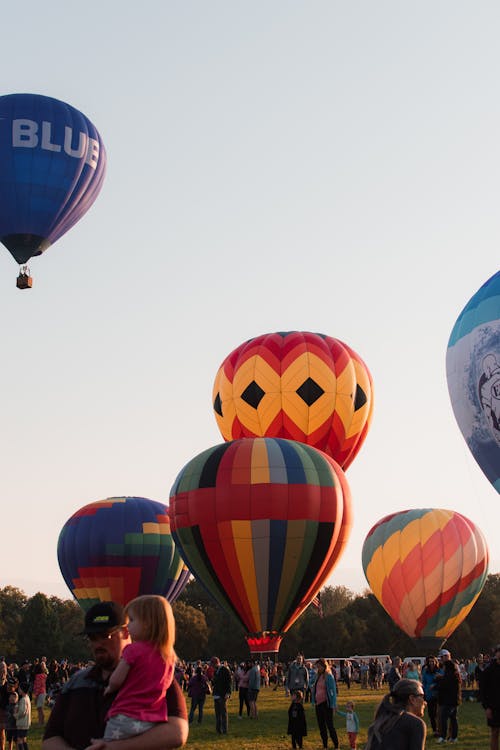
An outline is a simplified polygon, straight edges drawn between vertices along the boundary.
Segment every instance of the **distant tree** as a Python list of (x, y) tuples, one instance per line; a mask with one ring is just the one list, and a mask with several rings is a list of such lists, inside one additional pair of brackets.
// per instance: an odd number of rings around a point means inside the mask
[(355, 597), (352, 591), (344, 586), (325, 586), (321, 591), (321, 604), (323, 615), (326, 616), (335, 614), (346, 608), (351, 603)]
[(177, 654), (180, 658), (192, 661), (202, 656), (207, 654), (208, 638), (208, 629), (205, 616), (203, 612), (196, 608), (186, 604), (182, 601), (178, 601), (174, 603), (173, 608), (176, 624), (176, 636), (175, 649)]
[(200, 658), (216, 655), (221, 658), (241, 660), (249, 655), (249, 649), (244, 637), (244, 631), (238, 620), (219, 606), (215, 601), (197, 581), (193, 580), (186, 587), (177, 601), (190, 606), (204, 613), (208, 631), (208, 637), (205, 654), (199, 653)]
[(40, 592), (29, 599), (23, 611), (17, 638), (17, 651), (20, 657), (30, 659), (44, 655), (50, 658), (61, 658), (62, 638), (60, 623), (58, 616), (48, 597)]
[(58, 620), (61, 638), (59, 657), (66, 658), (71, 662), (87, 661), (90, 657), (90, 650), (88, 644), (82, 636), (84, 624), (84, 616), (81, 607), (73, 600), (63, 600), (54, 596), (49, 599), (50, 608), (54, 613)]
[(9, 586), (0, 589), (0, 655), (8, 659), (17, 658), (17, 638), (21, 623), (23, 612), (27, 602), (27, 598), (25, 594), (17, 588)]

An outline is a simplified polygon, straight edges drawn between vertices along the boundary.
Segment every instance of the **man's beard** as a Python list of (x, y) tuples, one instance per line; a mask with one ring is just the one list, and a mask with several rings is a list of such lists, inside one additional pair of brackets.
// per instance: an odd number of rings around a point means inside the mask
[(95, 662), (101, 669), (106, 670), (112, 671), (116, 666), (116, 662), (112, 655), (106, 650), (97, 648), (94, 652), (94, 658)]

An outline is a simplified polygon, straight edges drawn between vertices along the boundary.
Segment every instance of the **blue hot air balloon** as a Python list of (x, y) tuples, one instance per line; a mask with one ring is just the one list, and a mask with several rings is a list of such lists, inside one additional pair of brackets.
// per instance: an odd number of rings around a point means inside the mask
[(469, 301), (459, 316), (453, 328), (448, 345), (446, 362), (448, 386), (455, 417), (471, 452), (484, 473), (496, 490), (500, 493), (500, 270), (484, 284)]
[(138, 595), (153, 594), (165, 596), (171, 603), (177, 598), (187, 583), (189, 575), (176, 548), (171, 534), (167, 507), (162, 503), (139, 497), (114, 497), (88, 504), (76, 511), (63, 526), (59, 537), (57, 550), (59, 565), (65, 581), (82, 608), (86, 610), (98, 601), (113, 600), (123, 605)]
[(12, 94), (0, 97), (0, 240), (20, 265), (26, 264), (31, 257), (39, 255), (71, 228), (90, 208), (102, 187), (106, 166), (106, 154), (99, 132), (86, 116), (71, 106), (54, 98), (33, 94)]

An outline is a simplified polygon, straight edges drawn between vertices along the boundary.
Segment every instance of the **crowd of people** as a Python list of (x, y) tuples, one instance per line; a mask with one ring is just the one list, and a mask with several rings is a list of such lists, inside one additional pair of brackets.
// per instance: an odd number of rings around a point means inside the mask
[[(354, 679), (367, 689), (388, 689), (368, 730), (367, 750), (423, 750), (426, 737), (425, 708), (437, 743), (458, 742), (458, 711), (462, 690), (476, 690), (483, 705), (490, 732), (491, 750), (499, 750), (500, 722), (500, 646), (491, 654), (459, 662), (445, 649), (421, 661), (372, 657), (368, 659), (333, 661), (321, 658), (306, 662), (301, 653), (287, 664), (266, 659), (249, 659), (236, 663), (223, 662), (219, 657), (187, 664), (177, 658), (174, 649), (175, 623), (170, 605), (161, 597), (148, 596), (131, 601), (126, 608), (111, 602), (98, 603), (86, 613), (84, 630), (93, 658), (89, 665), (50, 661), (43, 657), (19, 665), (0, 659), (0, 750), (27, 750), (32, 701), (41, 726), (44, 721), (44, 708), (52, 708), (44, 733), (43, 750), (162, 750), (180, 747), (187, 741), (190, 722), (203, 723), (205, 701), (209, 695), (213, 701), (216, 733), (229, 733), (228, 700), (233, 693), (237, 695), (238, 719), (259, 720), (258, 703), (260, 689), (282, 690), (289, 701), (287, 727), (293, 748), (302, 748), (308, 729), (304, 704), (311, 702), (323, 748), (339, 746), (337, 716), (342, 717), (350, 750), (358, 748), (359, 720), (353, 700), (347, 700), (342, 710), (338, 703), (338, 682), (342, 680), (348, 695)], [(188, 715), (185, 696), (191, 701)]]

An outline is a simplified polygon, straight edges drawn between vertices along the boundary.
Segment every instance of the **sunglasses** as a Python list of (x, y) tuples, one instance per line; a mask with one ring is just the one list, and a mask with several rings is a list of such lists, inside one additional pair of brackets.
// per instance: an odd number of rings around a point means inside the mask
[(95, 633), (85, 634), (84, 638), (89, 642), (108, 641), (112, 639), (113, 635), (121, 629), (121, 627), (117, 627), (110, 631), (102, 633)]

